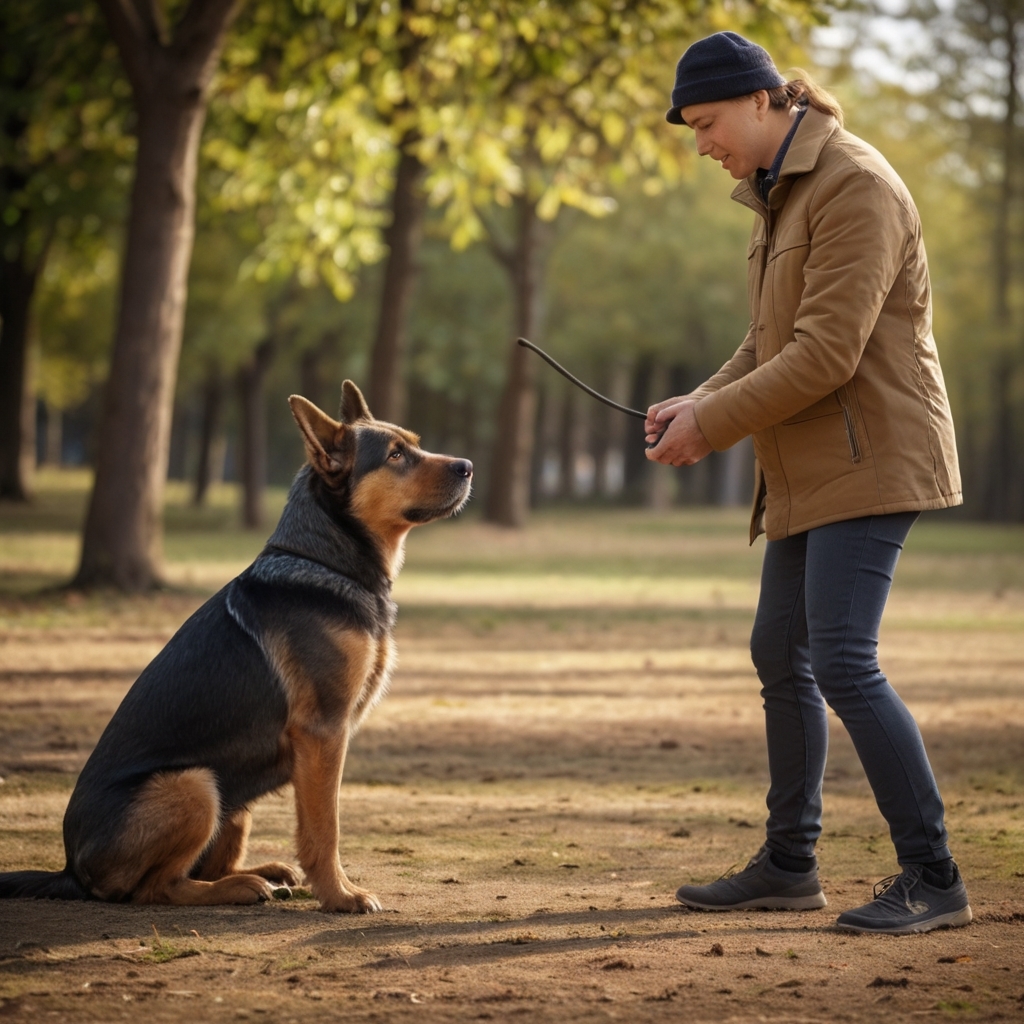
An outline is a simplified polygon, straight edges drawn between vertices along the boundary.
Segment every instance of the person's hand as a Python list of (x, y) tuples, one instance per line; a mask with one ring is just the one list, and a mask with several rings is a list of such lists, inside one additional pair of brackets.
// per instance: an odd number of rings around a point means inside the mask
[(696, 401), (684, 400), (675, 405), (664, 405), (654, 416), (653, 423), (656, 429), (648, 432), (646, 439), (649, 444), (658, 441), (655, 446), (646, 450), (646, 457), (650, 460), (673, 466), (693, 465), (713, 450), (701, 430), (694, 412)]
[[(654, 434), (659, 436), (664, 431), (667, 421), (674, 417), (680, 406), (692, 399), (687, 395), (665, 399), (652, 405), (648, 409), (645, 424), (645, 433), (649, 435)], [(648, 442), (654, 439), (648, 436)], [(662, 412), (667, 414), (662, 416)]]

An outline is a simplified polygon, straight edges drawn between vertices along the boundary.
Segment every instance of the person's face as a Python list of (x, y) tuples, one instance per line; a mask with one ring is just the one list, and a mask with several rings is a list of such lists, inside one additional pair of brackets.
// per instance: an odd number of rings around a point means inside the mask
[(769, 107), (767, 91), (743, 97), (687, 106), (681, 109), (683, 120), (694, 130), (698, 154), (718, 160), (734, 179), (745, 179), (763, 165), (765, 145), (765, 122)]

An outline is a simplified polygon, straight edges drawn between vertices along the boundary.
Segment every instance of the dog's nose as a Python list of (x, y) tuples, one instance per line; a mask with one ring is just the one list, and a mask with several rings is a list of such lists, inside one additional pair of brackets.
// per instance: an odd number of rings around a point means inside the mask
[(468, 479), (473, 475), (473, 465), (471, 461), (463, 459), (458, 459), (451, 462), (451, 469), (457, 476)]

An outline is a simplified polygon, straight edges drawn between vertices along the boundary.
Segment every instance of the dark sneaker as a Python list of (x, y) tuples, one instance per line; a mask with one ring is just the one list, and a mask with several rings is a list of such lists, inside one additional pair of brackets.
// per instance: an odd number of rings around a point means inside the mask
[(781, 869), (771, 861), (769, 849), (764, 845), (742, 871), (730, 876), (725, 876), (705, 886), (684, 885), (676, 893), (677, 900), (690, 908), (713, 911), (756, 909), (799, 910), (819, 909), (827, 905), (819, 882), (817, 867), (807, 872), (792, 872)]
[(954, 883), (947, 889), (936, 888), (923, 880), (921, 865), (907, 865), (901, 873), (880, 881), (874, 886), (875, 895), (872, 902), (840, 914), (836, 924), (840, 930), (865, 933), (904, 934), (919, 933), (945, 927), (959, 927), (969, 924), (973, 918), (965, 885), (957, 870)]

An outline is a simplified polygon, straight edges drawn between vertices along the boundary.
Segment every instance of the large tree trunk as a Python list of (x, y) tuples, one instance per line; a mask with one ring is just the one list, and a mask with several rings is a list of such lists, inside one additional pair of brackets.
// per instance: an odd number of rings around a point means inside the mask
[(24, 502), (30, 498), (32, 474), (35, 462), (34, 401), (29, 376), (30, 309), (38, 275), (38, 268), (27, 269), (20, 254), (14, 259), (0, 261), (0, 498)]
[(237, 382), (240, 405), (239, 451), (242, 491), (241, 511), (244, 525), (251, 529), (260, 529), (264, 523), (263, 501), (267, 478), (267, 426), (265, 381), (275, 353), (275, 346), (272, 339), (267, 339), (258, 346), (248, 363), (239, 368)]
[(193, 244), (197, 153), (206, 111), (209, 85), (226, 33), (240, 0), (191, 0), (170, 42), (161, 24), (161, 9), (150, 0), (100, 0), (132, 85), (137, 115), (137, 156), (122, 274), (120, 305), (99, 430), (95, 482), (87, 514), (76, 586), (111, 586), (127, 591), (139, 591), (159, 585), (162, 556), (162, 511), (173, 400), (185, 307), (188, 269)]
[(416, 259), (422, 236), (423, 202), (420, 187), (425, 168), (418, 158), (406, 149), (416, 140), (412, 132), (403, 137), (392, 199), (392, 221), (385, 234), (389, 252), (385, 267), (375, 341), (372, 352), (368, 396), (369, 407), (377, 418), (393, 422), (400, 421), (405, 412), (402, 368), (407, 320), (416, 277)]
[(203, 385), (198, 459), (193, 497), (193, 505), (197, 507), (204, 506), (208, 490), (216, 475), (216, 464), (218, 452), (218, 442), (222, 434), (222, 416), (224, 393), (224, 383), (219, 367), (211, 365), (208, 369), (206, 378)]
[(517, 343), (518, 336), (536, 341), (541, 327), (543, 267), (546, 227), (537, 217), (534, 205), (521, 196), (516, 200), (517, 226), (514, 246), (508, 251), (493, 249), (508, 272), (513, 290), (514, 308), (514, 336), (510, 343), (506, 378), (498, 408), (485, 515), (486, 521), (517, 528), (524, 524), (529, 509), (531, 457), (534, 437), (536, 396), (534, 384), (535, 356)]

